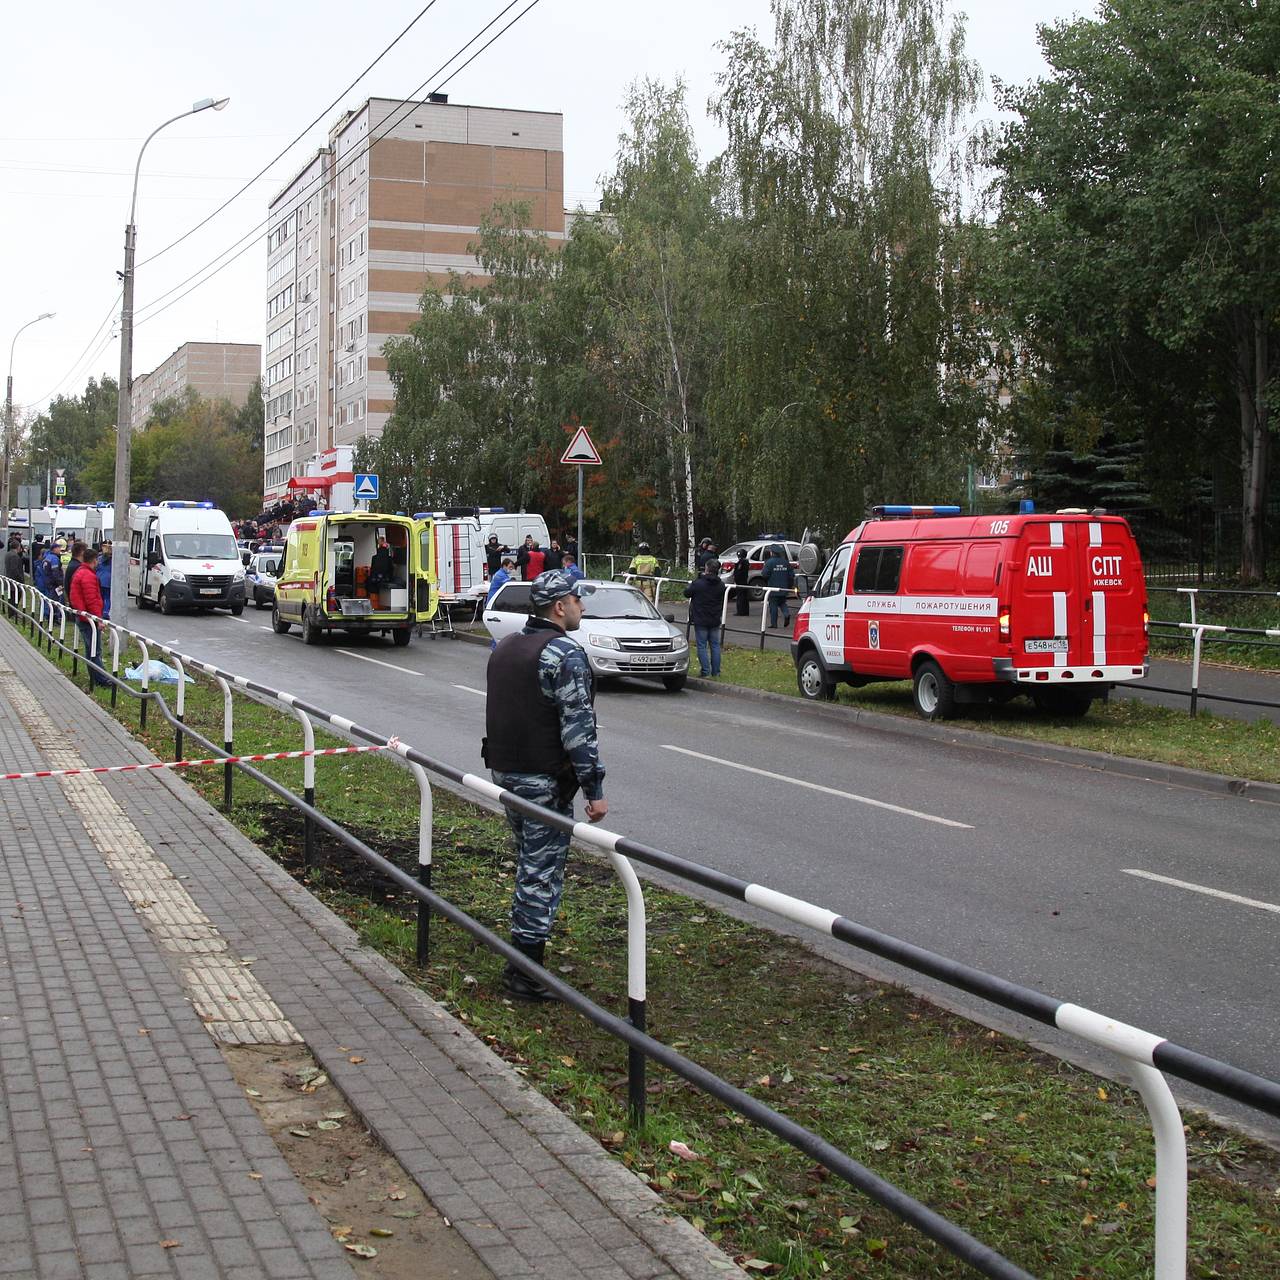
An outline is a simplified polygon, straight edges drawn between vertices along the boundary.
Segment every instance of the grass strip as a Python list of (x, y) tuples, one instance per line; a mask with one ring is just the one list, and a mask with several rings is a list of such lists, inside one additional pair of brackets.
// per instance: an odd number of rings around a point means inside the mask
[[(1016, 699), (1002, 706), (966, 706), (964, 715), (955, 721), (956, 726), (1014, 738), (1056, 743), (1121, 756), (1162, 762), (1241, 778), (1280, 783), (1280, 725), (1268, 720), (1246, 722), (1201, 711), (1194, 720), (1184, 712), (1124, 698), (1095, 702), (1086, 717), (1074, 719), (1046, 715), (1025, 699)], [(787, 652), (726, 648), (722, 650), (721, 681), (799, 698), (793, 661)], [(916, 719), (909, 680), (855, 688), (839, 685), (836, 703)]]
[[(826, 1138), (1039, 1276), (1118, 1280), (1149, 1273), (1153, 1234), (1153, 1149), (1145, 1113), (1136, 1094), (816, 957), (800, 944), (724, 914), (698, 899), (648, 886), (650, 1031)], [(498, 961), (461, 932), (438, 923), (427, 968), (414, 965), (413, 905), (338, 845), (321, 840), (316, 869), (301, 868), (301, 818), (239, 775), (232, 821), (600, 1142), (752, 1273), (803, 1279), (831, 1276), (958, 1278), (970, 1271), (787, 1146), (660, 1069), (651, 1073), (648, 1121), (635, 1133), (627, 1125), (625, 1048), (564, 1007), (515, 1007), (500, 995)], [(1189, 1276), (1280, 1278), (1280, 1155), (1189, 1115), (1191, 1162)], [(548, 960), (554, 970), (603, 1005), (625, 1013), (625, 901), (608, 868), (576, 854)], [(434, 803), (435, 886), (442, 894), (494, 929), (504, 930), (515, 867), (503, 819), (439, 789)], [(317, 797), (324, 812), (409, 870), (416, 858), (417, 788), (410, 775), (386, 759), (360, 755), (317, 762)], [(247, 752), (297, 749), (302, 735), (294, 718), (242, 698), (236, 701), (236, 749)], [(220, 740), (222, 696), (203, 680), (187, 689), (187, 723)], [(158, 755), (172, 755), (173, 730), (153, 717), (143, 738)], [(183, 774), (209, 801), (221, 800), (221, 770)], [(301, 761), (262, 766), (284, 784), (301, 790)], [(137, 733), (137, 702), (122, 697), (117, 715)], [(672, 1151), (672, 1142), (685, 1144), (693, 1159)]]

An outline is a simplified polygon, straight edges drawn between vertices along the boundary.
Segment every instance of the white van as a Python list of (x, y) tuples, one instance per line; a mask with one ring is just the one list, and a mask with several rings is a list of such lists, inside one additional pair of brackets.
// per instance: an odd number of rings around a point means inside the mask
[(142, 608), (154, 604), (165, 614), (192, 608), (227, 608), (237, 617), (243, 612), (246, 600), (245, 573), (229, 518), (209, 501), (164, 501), (157, 505), (147, 504), (130, 505), (128, 592)]
[(93, 505), (79, 504), (68, 504), (54, 509), (53, 536), (66, 538), (68, 546), (77, 540), (91, 546), (100, 543), (102, 525), (101, 510)]
[(523, 512), (507, 512), (504, 508), (450, 507), (440, 511), (415, 513), (415, 519), (429, 519), (434, 522), (439, 598), (443, 605), (473, 604), (484, 600), (488, 594), (487, 539), (496, 534), (500, 544), (515, 553), (523, 543), (526, 535), (532, 535), (538, 547), (546, 548), (549, 542), (548, 526), (541, 515)]

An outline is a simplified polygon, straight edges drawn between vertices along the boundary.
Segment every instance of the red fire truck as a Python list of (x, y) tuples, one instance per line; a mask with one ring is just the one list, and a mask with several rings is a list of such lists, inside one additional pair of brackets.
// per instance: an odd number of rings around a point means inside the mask
[(796, 618), (791, 646), (801, 695), (814, 700), (830, 700), (840, 682), (859, 686), (878, 681), (912, 679), (917, 712), (928, 719), (949, 717), (960, 703), (1003, 701), (1026, 692), (1041, 709), (1058, 714), (1083, 715), (1094, 699), (1118, 683), (1143, 678), (1147, 668), (1149, 618), (1145, 582), (1137, 546), (1125, 519), (1097, 510), (999, 516), (961, 516), (958, 507), (879, 506), (843, 540), (828, 559), (813, 543), (802, 548), (801, 565), (814, 583)]

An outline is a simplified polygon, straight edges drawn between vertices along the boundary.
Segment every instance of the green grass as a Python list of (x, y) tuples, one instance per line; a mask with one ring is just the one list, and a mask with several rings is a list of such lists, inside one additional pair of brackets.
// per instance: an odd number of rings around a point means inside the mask
[[(950, 724), (1009, 737), (1057, 743), (1116, 755), (1163, 762), (1259, 781), (1280, 782), (1280, 726), (1266, 719), (1251, 723), (1201, 712), (1193, 719), (1185, 712), (1146, 704), (1135, 699), (1117, 698), (1109, 702), (1095, 702), (1087, 716), (1076, 720), (1045, 715), (1021, 697), (1001, 707), (972, 707)], [(734, 647), (722, 650), (722, 681), (799, 697), (791, 655), (777, 651), (758, 652)], [(916, 717), (909, 681), (902, 681), (856, 688), (840, 685), (837, 703), (905, 717)]]
[[(1152, 1139), (1136, 1095), (908, 996), (816, 959), (798, 943), (729, 917), (695, 899), (649, 887), (649, 1024), (655, 1035), (818, 1133), (1040, 1276), (1119, 1280), (1149, 1273), (1152, 1235)], [(400, 967), (685, 1216), (756, 1273), (802, 1280), (825, 1276), (957, 1278), (972, 1273), (806, 1158), (661, 1070), (651, 1071), (646, 1125), (627, 1129), (624, 1048), (568, 1009), (514, 1007), (500, 997), (498, 961), (458, 929), (436, 921), (430, 964), (416, 968), (411, 904), (330, 843), (310, 874), (300, 868), (298, 817), (239, 775), (233, 820)], [(1280, 1278), (1280, 1156), (1192, 1118), (1188, 1136), (1192, 1152), (1190, 1276)], [(607, 867), (575, 855), (548, 963), (608, 1009), (625, 1010), (625, 903)], [(435, 885), (442, 894), (494, 929), (504, 930), (514, 869), (504, 821), (437, 788), (434, 813)], [(414, 865), (418, 789), (406, 772), (376, 755), (317, 761), (318, 802), (325, 811), (404, 867)], [(237, 698), (236, 747), (243, 751), (294, 749), (302, 737), (293, 718)], [(221, 696), (203, 683), (189, 688), (187, 719), (217, 740), (221, 735)], [(158, 754), (172, 753), (172, 729), (153, 717), (145, 737)], [(184, 775), (211, 801), (221, 797), (221, 770)], [(273, 777), (300, 789), (300, 763), (265, 765)], [(685, 1142), (699, 1157), (685, 1161), (668, 1150), (670, 1141)], [(120, 717), (136, 730), (136, 702), (121, 699)]]

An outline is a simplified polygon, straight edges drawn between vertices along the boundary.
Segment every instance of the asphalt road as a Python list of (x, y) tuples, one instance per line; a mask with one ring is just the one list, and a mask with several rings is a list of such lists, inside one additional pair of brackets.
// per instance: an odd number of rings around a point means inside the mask
[[(1095, 1009), (1271, 1078), (1280, 1078), (1280, 806), (988, 750), (819, 720), (803, 704), (780, 706), (626, 681), (601, 692), (598, 702), (612, 829), (801, 898), (993, 973)], [(460, 641), (418, 638), (405, 650), (379, 638), (303, 647), (297, 633), (271, 634), (268, 614), (250, 609), (238, 620), (224, 614), (169, 617), (131, 611), (131, 626), (193, 655), (297, 695), (479, 773), (487, 648)]]

